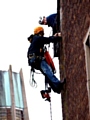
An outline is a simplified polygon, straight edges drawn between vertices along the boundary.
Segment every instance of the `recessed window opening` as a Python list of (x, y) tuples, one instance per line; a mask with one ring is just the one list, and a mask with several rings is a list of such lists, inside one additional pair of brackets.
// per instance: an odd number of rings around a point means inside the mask
[(90, 111), (90, 26), (87, 33), (87, 34), (84, 40), (85, 56), (86, 66), (87, 82), (87, 89), (88, 93), (89, 107), (89, 113)]

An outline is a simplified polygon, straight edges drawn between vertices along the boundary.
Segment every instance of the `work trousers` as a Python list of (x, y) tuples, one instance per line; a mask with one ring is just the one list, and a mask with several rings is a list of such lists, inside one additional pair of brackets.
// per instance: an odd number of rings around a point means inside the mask
[(60, 93), (61, 89), (61, 83), (59, 79), (58, 81), (58, 79), (54, 74), (52, 71), (51, 67), (49, 66), (45, 60), (42, 60), (40, 64), (40, 66), (41, 72), (45, 75), (45, 79), (47, 83), (49, 83), (50, 86), (54, 92), (59, 93)]
[[(59, 80), (58, 79), (54, 74), (51, 68), (47, 63), (45, 60), (46, 59), (42, 59), (39, 63), (39, 69), (45, 77), (45, 81), (49, 84), (53, 91), (59, 94), (61, 91), (61, 81)], [(35, 68), (35, 64), (36, 62), (34, 58), (30, 59), (29, 60), (29, 64), (30, 66)], [(37, 69), (37, 68), (36, 67), (36, 69)]]

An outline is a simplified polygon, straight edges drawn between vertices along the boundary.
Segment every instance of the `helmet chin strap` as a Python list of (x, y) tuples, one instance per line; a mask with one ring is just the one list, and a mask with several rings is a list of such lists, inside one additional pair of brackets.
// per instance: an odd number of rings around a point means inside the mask
[(38, 34), (40, 36), (44, 36), (44, 32), (42, 31)]

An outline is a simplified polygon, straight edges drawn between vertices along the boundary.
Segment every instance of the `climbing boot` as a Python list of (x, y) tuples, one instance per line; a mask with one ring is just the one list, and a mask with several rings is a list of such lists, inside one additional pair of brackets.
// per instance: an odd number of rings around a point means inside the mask
[(61, 85), (60, 86), (62, 91), (64, 89), (64, 85), (66, 82), (66, 78), (64, 78), (61, 82)]
[(59, 95), (64, 88), (64, 84), (66, 83), (66, 79), (65, 79), (61, 81), (57, 89), (57, 92)]
[(50, 102), (51, 101), (50, 97), (44, 100)]
[(41, 93), (42, 98), (46, 98), (46, 99), (50, 98), (49, 93), (49, 91), (47, 90), (42, 90), (40, 91)]

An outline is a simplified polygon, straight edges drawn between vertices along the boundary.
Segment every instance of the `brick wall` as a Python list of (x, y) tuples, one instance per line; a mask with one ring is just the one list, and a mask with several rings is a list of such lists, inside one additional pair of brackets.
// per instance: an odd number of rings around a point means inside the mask
[(85, 59), (85, 53), (83, 43), (84, 38), (88, 30), (90, 23), (90, 0), (63, 0), (61, 1), (62, 13), (62, 26), (61, 24), (62, 30), (62, 39), (63, 37), (62, 46), (62, 52), (60, 55), (60, 74), (61, 78), (66, 77), (67, 81), (65, 87), (63, 92), (62, 90), (62, 104), (63, 116), (63, 120), (90, 120), (89, 113), (88, 97), (87, 86), (86, 70)]

